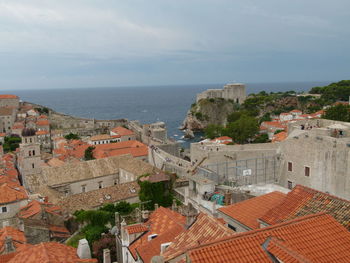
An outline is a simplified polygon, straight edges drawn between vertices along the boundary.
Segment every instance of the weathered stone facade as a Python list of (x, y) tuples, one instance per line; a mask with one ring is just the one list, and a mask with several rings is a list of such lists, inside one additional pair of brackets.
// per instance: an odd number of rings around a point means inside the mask
[(232, 100), (237, 103), (243, 103), (246, 97), (246, 94), (245, 85), (240, 83), (232, 83), (234, 84), (229, 84), (225, 85), (223, 89), (209, 89), (199, 94), (197, 94), (196, 102), (198, 103), (200, 99), (209, 99), (222, 98), (228, 100)]

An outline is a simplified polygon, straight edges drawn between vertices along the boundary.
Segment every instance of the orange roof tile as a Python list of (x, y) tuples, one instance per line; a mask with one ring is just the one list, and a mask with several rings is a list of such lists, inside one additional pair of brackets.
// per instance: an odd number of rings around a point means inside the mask
[(137, 224), (133, 225), (129, 225), (125, 227), (125, 228), (128, 233), (129, 234), (140, 233), (145, 232), (149, 230), (148, 226), (147, 226), (143, 224)]
[[(203, 262), (215, 263), (218, 262), (238, 262), (242, 263), (261, 262), (271, 263), (271, 254), (286, 263), (295, 262), (306, 262), (294, 260), (297, 258), (306, 258), (310, 262), (324, 263), (329, 262), (345, 263), (349, 261), (350, 253), (350, 233), (331, 216), (327, 214), (317, 214), (299, 218), (273, 226), (246, 232), (205, 245), (192, 249), (188, 253), (189, 259), (192, 263)], [(262, 245), (269, 242), (271, 238), (275, 238), (283, 242), (284, 247), (288, 249), (290, 255), (295, 255), (287, 257), (287, 251), (281, 252), (281, 248), (278, 250), (268, 245), (266, 249)], [(276, 241), (273, 245), (277, 245)], [(270, 256), (267, 251), (271, 253)]]
[(36, 131), (36, 135), (44, 135), (49, 134), (49, 132), (45, 130), (40, 130), (42, 131)]
[(5, 241), (6, 237), (12, 237), (12, 240), (14, 245), (16, 249), (20, 247), (25, 243), (26, 243), (26, 238), (23, 232), (17, 229), (10, 226), (8, 226), (1, 229), (0, 230), (0, 253), (3, 253), (5, 248)]
[(261, 216), (265, 215), (267, 211), (274, 207), (282, 202), (286, 195), (280, 192), (277, 191), (256, 197), (237, 203), (219, 208), (218, 211), (219, 211), (230, 217), (251, 229), (258, 229), (260, 226), (258, 220)]
[(270, 225), (290, 220), (301, 216), (318, 213), (319, 212), (326, 212), (333, 216), (337, 221), (349, 230), (350, 230), (350, 201), (333, 196), (301, 185), (296, 185), (292, 191), (287, 194), (285, 199), (281, 203), (267, 211), (266, 214), (261, 216), (260, 220)]
[(16, 256), (11, 259), (8, 263), (39, 263), (37, 262), (44, 263), (68, 263), (89, 262), (95, 262), (97, 263), (97, 259), (89, 259), (81, 260), (77, 255), (76, 248), (70, 247), (66, 245), (54, 242), (48, 242), (44, 243), (41, 243), (30, 247), (19, 252)]
[(265, 127), (269, 127), (270, 126), (281, 129), (286, 129), (287, 126), (278, 121), (264, 121), (266, 122), (262, 122), (261, 126)]
[(121, 126), (120, 126), (113, 128), (111, 131), (115, 133), (120, 136), (127, 136), (134, 135), (134, 132)]
[(287, 137), (287, 132), (283, 131), (281, 132), (280, 132), (276, 134), (273, 135), (272, 142), (280, 142), (286, 139)]
[[(129, 246), (129, 249), (134, 257), (136, 259), (136, 253), (142, 258), (143, 262), (150, 262), (151, 258), (156, 255), (160, 255), (160, 245), (171, 241), (184, 230), (184, 225), (186, 220), (185, 217), (180, 214), (164, 207), (160, 207), (152, 213), (148, 221), (143, 225), (148, 226), (149, 230), (146, 234), (142, 235)], [(157, 237), (149, 241), (148, 240), (148, 236), (152, 234), (157, 234)]]
[(44, 115), (41, 115), (37, 118), (42, 119), (48, 119), (48, 116)]
[(293, 113), (302, 113), (302, 111), (300, 110), (295, 109), (289, 112)]
[(6, 135), (6, 133), (0, 133), (0, 137), (5, 137)]
[(7, 94), (2, 94), (1, 96), (0, 94), (0, 99), (18, 99), (19, 97), (15, 95)]
[(235, 233), (220, 222), (216, 219), (204, 213), (200, 213), (197, 218), (195, 222), (190, 226), (190, 228), (178, 235), (172, 242), (163, 255), (166, 261), (168, 261), (181, 255), (185, 253), (187, 249), (216, 240), (225, 237), (229, 237)]
[(22, 200), (29, 198), (28, 197), (23, 186), (18, 186), (14, 187), (6, 183), (2, 185), (0, 187), (0, 204), (2, 204), (14, 202)]
[(23, 218), (30, 218), (39, 213), (40, 213), (45, 210), (46, 212), (61, 216), (62, 216), (62, 211), (61, 207), (55, 205), (51, 203), (45, 202), (40, 202), (36, 200), (33, 200), (27, 205), (21, 208), (19, 212), (18, 213), (18, 217)]
[(47, 120), (38, 120), (36, 123), (37, 126), (49, 126), (49, 121)]
[(98, 135), (92, 136), (91, 135), (90, 140), (93, 141), (108, 140), (112, 138), (110, 135), (106, 134), (100, 134)]

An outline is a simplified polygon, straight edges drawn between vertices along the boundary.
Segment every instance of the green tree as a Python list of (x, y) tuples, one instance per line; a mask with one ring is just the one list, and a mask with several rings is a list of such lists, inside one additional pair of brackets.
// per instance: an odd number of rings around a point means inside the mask
[(90, 146), (85, 150), (84, 158), (86, 161), (95, 159), (94, 155), (93, 157), (93, 152), (95, 148), (96, 147)]
[(225, 130), (225, 135), (229, 136), (230, 137), (236, 142), (240, 143), (244, 143), (248, 141), (248, 140), (256, 135), (259, 130), (259, 125), (257, 119), (253, 117), (245, 115), (242, 115), (239, 120), (236, 121), (228, 124)]
[(341, 121), (349, 122), (350, 120), (350, 106), (348, 105), (338, 104), (327, 109), (322, 117), (322, 118), (327, 119)]
[(266, 143), (270, 141), (268, 137), (268, 134), (264, 133), (263, 134), (259, 134), (253, 141), (253, 143)]
[(70, 140), (79, 140), (80, 139), (79, 135), (73, 133), (69, 133), (69, 134), (64, 136), (65, 139)]
[(21, 143), (21, 138), (15, 135), (13, 135), (5, 137), (4, 142), (3, 148), (4, 152), (7, 152), (14, 151), (18, 148), (20, 143)]
[(152, 183), (148, 181), (140, 181), (139, 179), (138, 184), (140, 185), (139, 198), (141, 202), (149, 201), (151, 201), (145, 204), (145, 208), (151, 211), (156, 203), (161, 206), (167, 207), (171, 205), (172, 203), (173, 198), (172, 191), (172, 184), (168, 182), (162, 182)]
[(224, 129), (223, 126), (214, 124), (209, 124), (204, 130), (205, 137), (211, 139), (213, 139), (222, 136), (223, 130)]

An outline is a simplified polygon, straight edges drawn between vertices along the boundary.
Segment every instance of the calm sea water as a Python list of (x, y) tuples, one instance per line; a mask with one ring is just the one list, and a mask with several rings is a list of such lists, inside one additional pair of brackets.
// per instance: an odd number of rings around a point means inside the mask
[[(183, 134), (177, 129), (182, 123), (190, 106), (195, 100), (196, 94), (201, 92), (209, 88), (222, 88), (223, 84), (217, 84), (215, 85), (198, 85), (176, 86), (134, 87), (109, 87), (83, 88), (67, 89), (13, 90), (1, 91), (1, 93), (9, 93), (18, 95), (23, 100), (47, 106), (59, 112), (81, 117), (101, 119), (113, 119), (126, 118), (130, 120), (138, 120), (142, 123), (149, 123), (159, 121), (164, 121), (168, 128), (168, 136), (180, 141)], [(254, 93), (264, 90), (270, 92), (293, 90), (298, 91), (306, 91), (315, 86), (321, 86), (326, 85), (330, 82), (290, 82), (286, 83), (255, 83), (247, 84), (247, 93)], [(186, 148), (188, 141), (183, 143)]]

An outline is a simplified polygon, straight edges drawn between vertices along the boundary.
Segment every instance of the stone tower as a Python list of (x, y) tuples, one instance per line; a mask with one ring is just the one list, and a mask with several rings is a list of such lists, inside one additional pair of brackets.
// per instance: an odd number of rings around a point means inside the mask
[(20, 173), (22, 177), (23, 183), (26, 187), (26, 176), (41, 173), (41, 166), (42, 162), (41, 157), (40, 145), (37, 141), (37, 138), (35, 130), (26, 128), (22, 133), (22, 142), (20, 145), (18, 156), (18, 166)]

